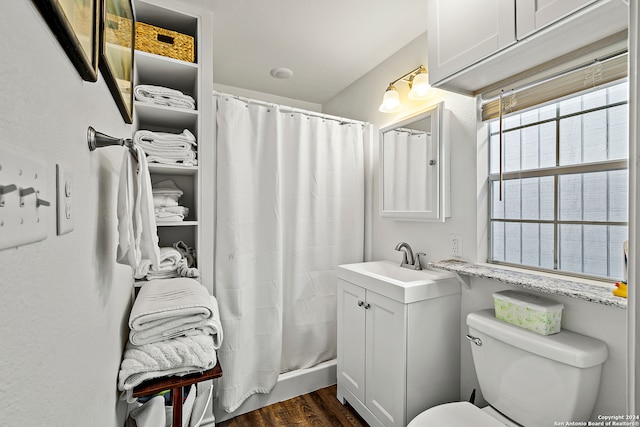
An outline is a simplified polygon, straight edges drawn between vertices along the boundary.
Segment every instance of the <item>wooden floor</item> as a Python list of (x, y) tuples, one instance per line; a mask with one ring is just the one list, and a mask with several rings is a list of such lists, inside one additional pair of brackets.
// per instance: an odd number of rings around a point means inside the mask
[(329, 387), (282, 402), (262, 408), (220, 423), (216, 423), (216, 427), (282, 427), (286, 426), (335, 427), (341, 426), (368, 427), (367, 423), (349, 406), (342, 405), (336, 397), (336, 385)]

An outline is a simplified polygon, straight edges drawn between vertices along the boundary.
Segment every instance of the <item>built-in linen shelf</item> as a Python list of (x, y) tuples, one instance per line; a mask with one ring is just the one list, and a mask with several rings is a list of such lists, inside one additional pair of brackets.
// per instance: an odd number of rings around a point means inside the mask
[(156, 221), (156, 225), (159, 227), (187, 227), (196, 226), (198, 225), (198, 221)]
[(197, 124), (199, 113), (197, 110), (192, 110), (170, 107), (135, 101), (134, 104), (136, 117), (141, 129), (170, 131), (172, 129), (189, 129), (192, 133), (196, 134)]
[(196, 175), (198, 171), (198, 166), (191, 166), (171, 165), (156, 163), (149, 163), (148, 166), (150, 172), (154, 174), (173, 175), (179, 176), (182, 175)]
[(527, 270), (502, 265), (467, 262), (459, 260), (444, 260), (435, 262), (429, 262), (429, 267), (453, 272), (466, 276), (493, 280), (528, 290), (551, 294), (559, 295), (623, 309), (627, 309), (627, 299), (612, 295), (612, 291), (615, 287), (613, 283), (599, 281), (590, 279), (566, 276), (550, 273)]
[(138, 74), (138, 80), (139, 84), (145, 84), (158, 85), (178, 90), (193, 96), (196, 92), (196, 85), (199, 67), (198, 63), (192, 63), (151, 53), (135, 50), (135, 63)]

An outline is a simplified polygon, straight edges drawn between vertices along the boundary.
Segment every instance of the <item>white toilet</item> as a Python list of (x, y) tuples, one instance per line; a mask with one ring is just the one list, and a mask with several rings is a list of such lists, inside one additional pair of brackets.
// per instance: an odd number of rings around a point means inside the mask
[(459, 402), (444, 404), (431, 408), (419, 414), (409, 423), (408, 427), (468, 427), (494, 427), (513, 426), (540, 427), (553, 426), (554, 422), (585, 421), (590, 418), (599, 389), (602, 365), (608, 355), (606, 344), (593, 338), (564, 330), (557, 334), (545, 336), (534, 333), (496, 319), (493, 309), (468, 314), (467, 321), (474, 363), (481, 391), (489, 406), (482, 409), (468, 402)]

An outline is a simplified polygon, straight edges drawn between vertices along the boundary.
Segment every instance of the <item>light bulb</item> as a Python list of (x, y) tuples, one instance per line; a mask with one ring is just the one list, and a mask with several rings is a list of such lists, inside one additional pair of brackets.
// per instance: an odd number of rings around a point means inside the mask
[(411, 89), (407, 97), (411, 100), (420, 100), (425, 99), (429, 91), (430, 87), (428, 80), (428, 76), (425, 72), (421, 72), (414, 77), (411, 84)]
[(383, 100), (378, 110), (385, 113), (398, 112), (402, 111), (402, 105), (400, 102), (399, 95), (397, 91), (394, 86), (390, 85), (387, 89), (383, 96)]

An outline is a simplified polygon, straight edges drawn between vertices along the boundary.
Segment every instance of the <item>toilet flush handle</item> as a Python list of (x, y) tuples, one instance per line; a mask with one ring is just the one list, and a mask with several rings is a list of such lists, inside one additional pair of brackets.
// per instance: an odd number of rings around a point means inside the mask
[(468, 334), (467, 333), (466, 337), (468, 340), (472, 342), (478, 346), (482, 346), (482, 342), (481, 339)]

